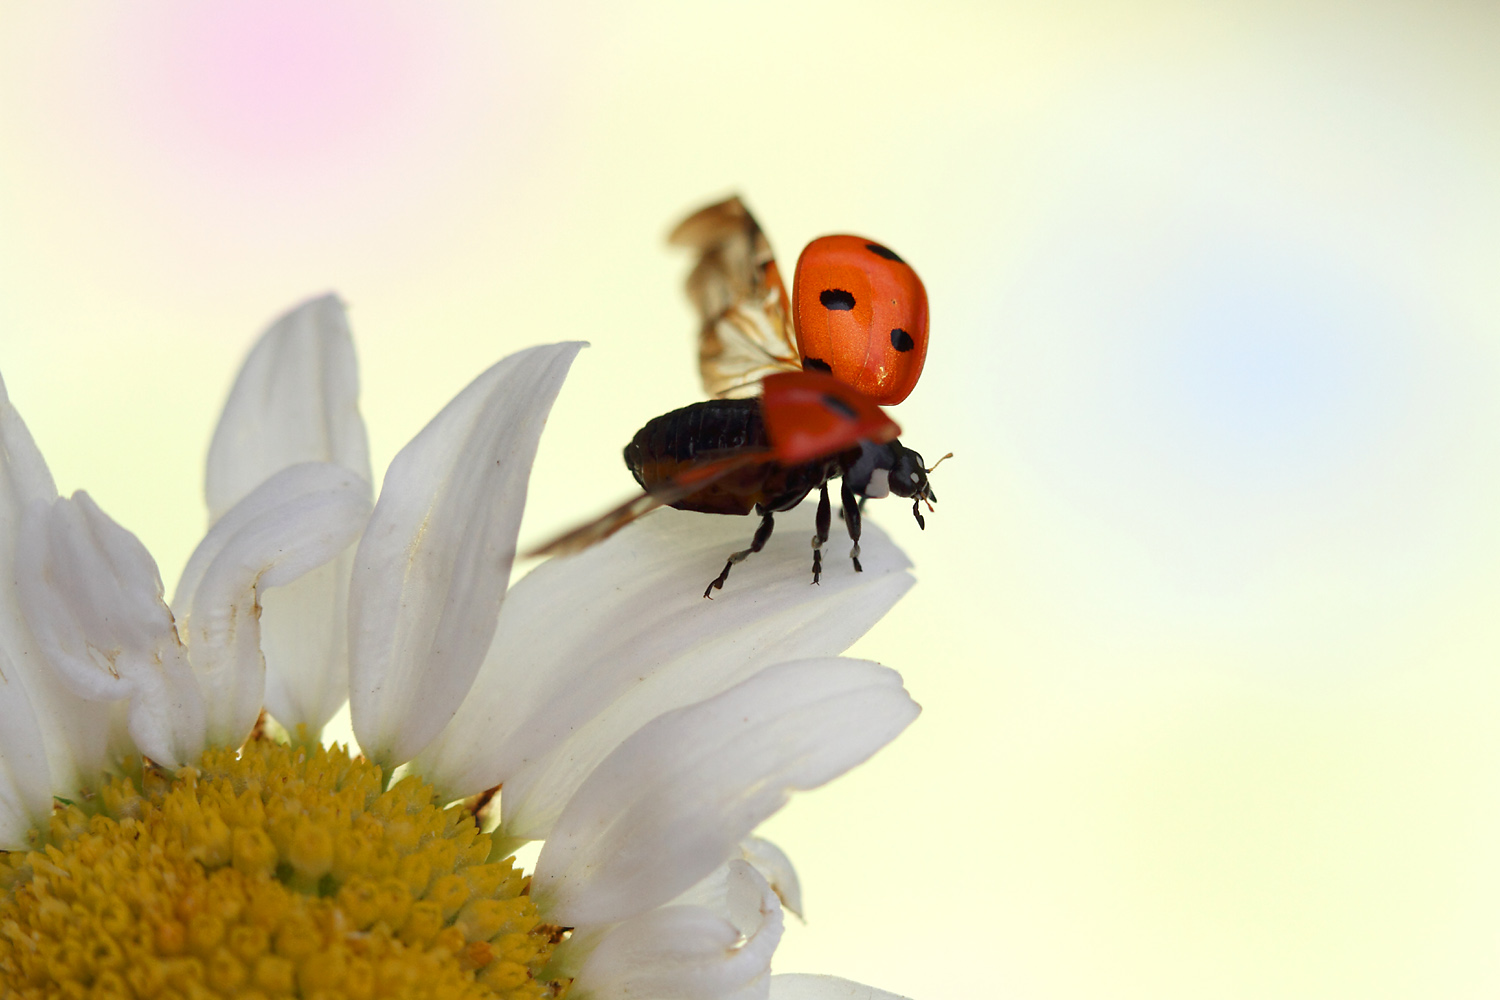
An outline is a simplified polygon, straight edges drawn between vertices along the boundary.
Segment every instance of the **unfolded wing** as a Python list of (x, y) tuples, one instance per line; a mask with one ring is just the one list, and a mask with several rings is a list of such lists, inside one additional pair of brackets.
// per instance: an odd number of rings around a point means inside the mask
[(698, 258), (687, 280), (687, 293), (700, 315), (699, 364), (705, 391), (715, 398), (748, 398), (757, 394), (759, 381), (771, 373), (802, 370), (789, 318), (788, 298), (767, 238), (738, 196), (702, 209), (682, 222), (669, 237), (669, 243), (695, 251)]
[(581, 551), (607, 538), (632, 521), (655, 509), (672, 504), (739, 470), (771, 461), (770, 449), (741, 450), (733, 455), (692, 466), (650, 490), (621, 504), (597, 518), (569, 531), (526, 553), (527, 557), (566, 555)]

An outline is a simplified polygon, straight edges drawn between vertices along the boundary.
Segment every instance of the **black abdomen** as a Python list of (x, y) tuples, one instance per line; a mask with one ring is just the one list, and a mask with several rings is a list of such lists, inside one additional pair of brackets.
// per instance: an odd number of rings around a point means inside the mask
[(769, 447), (757, 398), (698, 402), (652, 419), (634, 437), (624, 450), (624, 461), (640, 481), (643, 467), (655, 462), (667, 461), (686, 463), (702, 457), (715, 457), (743, 447)]
[[(624, 449), (624, 460), (639, 484), (648, 491), (669, 481), (687, 468), (750, 449), (770, 451), (757, 399), (703, 400), (650, 420)], [(767, 458), (765, 462), (748, 465), (718, 479), (693, 494), (670, 504), (679, 509), (726, 514), (749, 514), (758, 504), (770, 510), (783, 510), (795, 505), (811, 490), (839, 472), (836, 457), (787, 468)]]

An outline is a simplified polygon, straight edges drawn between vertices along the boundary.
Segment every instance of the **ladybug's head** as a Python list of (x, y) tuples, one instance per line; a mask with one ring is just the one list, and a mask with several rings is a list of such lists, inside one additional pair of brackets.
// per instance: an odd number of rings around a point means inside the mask
[(921, 455), (913, 450), (905, 447), (896, 442), (892, 442), (893, 461), (888, 470), (888, 485), (891, 493), (906, 498), (936, 500), (928, 482), (926, 469)]
[(928, 481), (928, 471), (920, 454), (893, 441), (894, 461), (888, 473), (888, 481), (890, 492), (898, 496), (914, 499), (913, 514), (920, 527), (925, 529), (925, 521), (919, 508), (924, 501), (930, 505), (936, 502), (936, 497)]
[(880, 445), (862, 442), (860, 455), (845, 471), (845, 480), (857, 495), (870, 498), (879, 498), (890, 494), (914, 500), (913, 513), (920, 526), (926, 528), (920, 509), (921, 503), (935, 504), (937, 498), (928, 481), (928, 470), (920, 454), (904, 446), (897, 439)]

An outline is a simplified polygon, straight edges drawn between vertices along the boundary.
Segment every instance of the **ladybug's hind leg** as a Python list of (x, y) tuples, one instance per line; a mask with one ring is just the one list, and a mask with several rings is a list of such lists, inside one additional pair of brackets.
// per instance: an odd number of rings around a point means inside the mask
[(856, 572), (863, 572), (859, 557), (860, 553), (861, 517), (860, 508), (853, 491), (846, 479), (842, 485), (841, 494), (842, 512), (844, 521), (852, 542), (850, 557)]
[(734, 553), (729, 557), (723, 570), (707, 587), (703, 596), (710, 599), (713, 590), (722, 588), (733, 566), (753, 553), (761, 551), (771, 535), (774, 526), (773, 513), (757, 505), (757, 511), (762, 514), (762, 520), (755, 533), (749, 548)]
[(815, 525), (815, 533), (812, 539), (813, 557), (813, 584), (819, 584), (822, 565), (822, 546), (828, 541), (831, 522), (831, 509), (827, 484), (825, 481), (821, 486)]

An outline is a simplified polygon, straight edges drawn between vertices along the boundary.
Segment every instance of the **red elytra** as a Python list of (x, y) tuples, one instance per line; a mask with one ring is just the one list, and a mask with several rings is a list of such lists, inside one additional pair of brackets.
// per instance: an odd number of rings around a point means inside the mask
[(855, 235), (836, 235), (817, 238), (804, 249), (795, 268), (792, 297), (795, 333), (805, 369), (828, 371), (881, 405), (893, 405), (905, 399), (918, 381), (924, 364), (928, 339), (928, 308), (925, 287), (915, 271), (892, 251), (873, 241)]
[(776, 461), (785, 466), (797, 465), (839, 453), (863, 441), (882, 444), (898, 438), (901, 429), (870, 398), (834, 376), (812, 371), (773, 374), (764, 378), (761, 402), (761, 414)]

